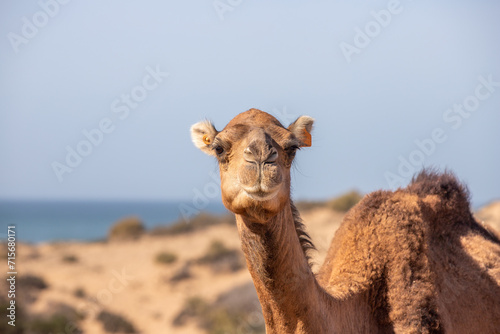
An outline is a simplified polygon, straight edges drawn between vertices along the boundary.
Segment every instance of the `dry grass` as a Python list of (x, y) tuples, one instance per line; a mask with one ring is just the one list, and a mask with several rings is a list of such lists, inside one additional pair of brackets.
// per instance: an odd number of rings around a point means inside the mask
[(173, 325), (177, 327), (186, 325), (189, 321), (194, 321), (198, 327), (205, 329), (209, 334), (236, 333), (252, 333), (256, 334), (265, 333), (265, 327), (262, 313), (255, 289), (252, 283), (248, 283), (236, 287), (218, 296), (215, 302), (209, 303), (205, 300), (197, 296), (186, 299), (185, 303), (181, 311), (173, 320)]
[(73, 334), (78, 334), (82, 333), (75, 323), (63, 314), (55, 314), (48, 317), (43, 317), (35, 318), (25, 325), (27, 329), (24, 333), (35, 334), (60, 333), (68, 333), (68, 324), (73, 324), (70, 332)]
[(71, 306), (61, 303), (51, 304), (51, 309), (49, 312), (41, 314), (26, 314), (22, 308), (16, 310), (16, 326), (4, 326), (7, 322), (0, 323), (0, 333), (5, 334), (44, 334), (55, 333), (53, 334), (64, 333), (78, 334), (82, 333), (79, 324), (83, 317)]
[(77, 288), (73, 291), (73, 295), (78, 298), (85, 298), (87, 295), (84, 289), (80, 287), (78, 288)]
[(74, 263), (78, 262), (78, 257), (75, 257), (77, 256), (71, 254), (67, 254), (62, 257), (62, 261), (68, 263)]
[(29, 274), (18, 277), (18, 281), (19, 289), (25, 290), (36, 291), (46, 289), (48, 286), (44, 279), (41, 277), (35, 275)]
[(145, 231), (144, 226), (141, 220), (138, 217), (133, 216), (124, 218), (113, 225), (110, 230), (108, 234), (108, 240), (134, 240), (139, 238)]
[(170, 252), (160, 252), (155, 256), (155, 260), (157, 263), (164, 264), (171, 264), (176, 262), (178, 258), (179, 257), (175, 254)]
[(341, 212), (346, 212), (348, 211), (361, 200), (363, 196), (357, 191), (353, 190), (333, 199), (327, 202), (327, 206), (336, 211)]
[(199, 264), (205, 265), (209, 265), (214, 273), (229, 272), (235, 272), (243, 268), (243, 259), (240, 250), (232, 249), (227, 248), (223, 242), (219, 240), (213, 240), (209, 246), (204, 256), (203, 256), (196, 261)]
[(353, 190), (348, 192), (337, 197), (331, 199), (327, 201), (300, 201), (295, 204), (299, 211), (308, 211), (320, 208), (329, 208), (338, 212), (344, 213), (348, 211), (362, 199), (363, 195), (355, 190)]
[(97, 318), (102, 324), (104, 328), (107, 332), (114, 333), (137, 333), (137, 332), (133, 325), (127, 320), (123, 317), (105, 310), (103, 310), (98, 314)]
[(176, 283), (189, 279), (193, 278), (193, 275), (191, 271), (191, 265), (190, 263), (186, 263), (173, 274), (169, 280), (172, 283)]

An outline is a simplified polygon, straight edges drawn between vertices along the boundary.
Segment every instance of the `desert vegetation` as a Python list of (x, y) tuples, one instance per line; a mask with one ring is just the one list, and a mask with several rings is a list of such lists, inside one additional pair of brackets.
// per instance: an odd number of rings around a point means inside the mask
[(299, 210), (304, 211), (310, 210), (318, 208), (329, 208), (336, 211), (343, 213), (348, 211), (362, 199), (363, 195), (356, 190), (352, 190), (348, 192), (337, 197), (331, 199), (327, 201), (300, 201), (296, 203), (296, 206)]
[(133, 325), (127, 320), (123, 316), (104, 310), (97, 315), (97, 320), (101, 322), (105, 330), (110, 333), (137, 333), (137, 332)]
[(181, 310), (172, 321), (173, 327), (178, 327), (190, 322), (194, 322), (200, 328), (206, 330), (209, 334), (236, 333), (265, 333), (264, 321), (261, 312), (260, 306), (255, 289), (252, 283), (247, 283), (242, 285), (235, 287), (226, 292), (220, 294), (214, 302), (210, 303), (198, 296), (190, 297), (186, 299)]
[(78, 262), (78, 258), (75, 255), (71, 254), (67, 254), (62, 257), (62, 261), (68, 263), (74, 263)]
[[(78, 324), (84, 318), (72, 307), (61, 303), (51, 304), (52, 308), (45, 313), (32, 313), (26, 311), (27, 307), (18, 305), (16, 313), (16, 326), (8, 325), (6, 321), (0, 322), (0, 333), (5, 334), (32, 334), (67, 333), (78, 334), (83, 333)], [(0, 300), (0, 307), (5, 310), (8, 306), (8, 305), (6, 300)]]
[(165, 252), (165, 251), (157, 254), (155, 258), (156, 262), (162, 264), (171, 264), (176, 262), (178, 258), (179, 257), (175, 254), (171, 252)]
[(227, 272), (234, 272), (239, 270), (243, 268), (244, 262), (239, 250), (235, 249), (231, 249), (227, 248), (223, 242), (219, 240), (213, 240), (207, 249), (205, 254), (196, 261), (198, 264), (211, 266), (210, 267), (214, 273)]
[(57, 333), (64, 333), (69, 332), (73, 334), (80, 334), (82, 331), (78, 324), (83, 319), (83, 315), (79, 314), (76, 309), (68, 305), (60, 303), (61, 304), (52, 305), (53, 307), (49, 314), (38, 314), (32, 317), (29, 322), (26, 323), (26, 332), (36, 334)]
[(124, 240), (133, 240), (137, 239), (144, 233), (145, 229), (142, 221), (137, 217), (133, 216), (131, 217), (127, 217), (115, 223), (111, 228), (108, 235), (108, 239), (112, 241), (119, 240), (117, 241)]

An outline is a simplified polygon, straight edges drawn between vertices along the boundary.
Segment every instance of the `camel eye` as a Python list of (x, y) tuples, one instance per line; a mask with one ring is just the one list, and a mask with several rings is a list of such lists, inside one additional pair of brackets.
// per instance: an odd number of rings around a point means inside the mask
[(222, 146), (218, 145), (215, 147), (215, 151), (217, 155), (222, 155), (220, 154), (224, 153), (224, 148)]
[(287, 153), (288, 158), (290, 161), (294, 159), (296, 152), (299, 148), (299, 146), (294, 144), (293, 145), (287, 146), (285, 149), (286, 155)]
[(294, 154), (299, 148), (299, 146), (297, 145), (293, 145), (286, 147), (285, 151), (289, 154)]

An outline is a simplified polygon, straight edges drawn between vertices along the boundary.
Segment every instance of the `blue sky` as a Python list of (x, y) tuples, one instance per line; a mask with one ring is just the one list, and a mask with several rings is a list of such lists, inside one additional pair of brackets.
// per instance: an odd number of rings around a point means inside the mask
[(410, 174), (425, 165), (451, 169), (470, 186), (475, 206), (500, 198), (500, 154), (500, 25), (498, 18), (500, 3), (489, 1), (475, 3), (464, 1), (367, 1), (359, 3), (319, 1), (143, 1), (42, 1), (5, 2), (0, 5), (0, 198), (81, 199), (193, 200), (200, 194), (211, 200), (219, 196), (210, 192), (217, 166), (212, 158), (199, 152), (190, 142), (189, 125), (208, 117), (220, 129), (236, 114), (254, 107), (274, 114), (286, 125), (304, 113), (316, 119), (312, 147), (300, 151), (293, 172), (293, 197), (300, 199), (324, 199), (355, 188), (365, 192), (407, 184)]

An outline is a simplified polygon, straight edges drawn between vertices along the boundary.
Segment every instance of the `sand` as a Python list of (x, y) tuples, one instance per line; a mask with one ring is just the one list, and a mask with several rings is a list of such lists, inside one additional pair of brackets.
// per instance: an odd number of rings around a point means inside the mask
[[(211, 269), (201, 265), (191, 265), (193, 278), (174, 283), (168, 281), (178, 270), (188, 262), (202, 257), (213, 240), (221, 240), (228, 248), (241, 249), (236, 227), (228, 225), (217, 225), (197, 232), (176, 236), (155, 236), (145, 235), (136, 241), (106, 242), (93, 243), (73, 242), (33, 245), (19, 245), (18, 250), (18, 267), (19, 275), (31, 274), (41, 277), (46, 281), (48, 288), (40, 291), (35, 302), (29, 305), (30, 313), (49, 314), (54, 311), (56, 305), (61, 303), (69, 305), (86, 316), (79, 324), (84, 333), (100, 334), (105, 332), (100, 322), (96, 320), (96, 314), (103, 309), (119, 314), (131, 322), (140, 333), (165, 333), (193, 334), (205, 332), (191, 322), (182, 327), (173, 327), (172, 322), (188, 297), (199, 296), (211, 302), (220, 294), (234, 287), (252, 281), (246, 267), (236, 272), (226, 272), (215, 274)], [(302, 213), (302, 217), (318, 250), (313, 256), (314, 270), (322, 263), (331, 240), (344, 215), (325, 208), (319, 208)], [(500, 202), (491, 204), (479, 212), (480, 219), (500, 229)], [(173, 253), (179, 257), (174, 264), (162, 264), (155, 261), (156, 254), (165, 251)], [(79, 289), (84, 291), (85, 297), (77, 297), (74, 292)], [(68, 255), (74, 257), (75, 262), (67, 262)]]

